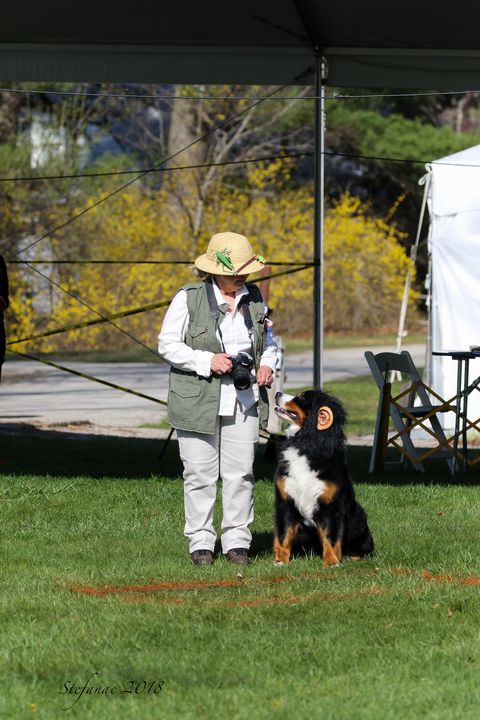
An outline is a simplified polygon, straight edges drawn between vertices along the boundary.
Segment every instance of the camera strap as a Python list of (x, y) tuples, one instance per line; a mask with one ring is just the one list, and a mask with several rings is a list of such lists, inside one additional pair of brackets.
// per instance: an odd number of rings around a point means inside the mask
[[(206, 281), (205, 284), (208, 301), (211, 315), (215, 322), (215, 327), (218, 332), (223, 352), (226, 352), (220, 325), (219, 322), (219, 308), (217, 303), (213, 286), (213, 281)], [(242, 311), (242, 313), (250, 340), (252, 353), (252, 358), (256, 369), (253, 334), (253, 324), (249, 307), (248, 301), (250, 298), (250, 293), (242, 297), (237, 308), (238, 311)]]
[(253, 324), (249, 306), (250, 294), (248, 291), (248, 295), (244, 295), (241, 299), (238, 306), (238, 310), (242, 312), (242, 313), (249, 337), (250, 338), (252, 358), (255, 370), (256, 372), (257, 368), (254, 345)]
[(215, 330), (218, 331), (223, 352), (226, 352), (220, 327), (219, 320), (219, 311), (218, 304), (215, 297), (215, 292), (213, 287), (213, 283), (210, 279), (205, 282), (206, 293), (210, 309), (210, 313), (215, 322)]

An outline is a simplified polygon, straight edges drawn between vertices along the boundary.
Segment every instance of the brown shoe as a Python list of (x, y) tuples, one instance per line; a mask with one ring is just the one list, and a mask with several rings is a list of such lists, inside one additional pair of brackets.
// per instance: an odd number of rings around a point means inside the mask
[(198, 565), (213, 565), (213, 555), (212, 551), (205, 549), (201, 549), (195, 551), (190, 554), (193, 564)]
[(245, 565), (249, 564), (250, 560), (248, 556), (248, 551), (244, 548), (236, 548), (228, 551), (225, 556), (229, 562), (236, 564)]

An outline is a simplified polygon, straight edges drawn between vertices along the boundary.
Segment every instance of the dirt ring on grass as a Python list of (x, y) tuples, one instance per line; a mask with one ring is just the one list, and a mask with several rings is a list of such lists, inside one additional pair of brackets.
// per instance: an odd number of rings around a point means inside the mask
[(219, 604), (224, 607), (257, 607), (271, 605), (295, 605), (310, 601), (329, 602), (338, 602), (338, 601), (355, 599), (363, 597), (383, 595), (385, 591), (378, 586), (374, 586), (365, 590), (352, 591), (343, 593), (312, 593), (302, 596), (293, 596), (283, 595), (275, 597), (269, 597), (249, 599), (216, 603), (211, 603), (210, 606), (218, 606)]
[[(307, 580), (318, 582), (337, 580), (338, 574), (324, 571), (315, 573), (304, 573), (297, 575), (288, 574), (268, 577), (177, 581), (166, 581), (136, 584), (93, 586), (89, 585), (70, 585), (65, 588), (70, 592), (100, 598), (115, 596), (123, 601), (132, 603), (151, 602), (165, 605), (193, 607), (184, 594), (189, 591), (211, 591), (236, 588), (251, 589), (261, 586), (273, 586)], [(303, 595), (285, 593), (273, 596), (255, 597), (246, 597), (238, 599), (220, 597), (203, 604), (204, 607), (255, 607), (279, 605), (295, 605), (306, 602), (333, 602), (383, 594), (387, 591), (374, 584), (371, 588), (334, 593), (307, 592)], [(420, 574), (421, 579), (427, 582), (450, 584), (465, 586), (480, 586), (480, 576), (456, 576), (452, 574), (434, 574), (424, 569)], [(389, 569), (392, 575), (404, 575), (419, 578), (419, 572), (403, 566)], [(378, 568), (363, 568), (360, 572), (348, 573), (349, 576), (374, 576), (378, 574)]]
[(135, 593), (149, 593), (167, 591), (207, 590), (219, 588), (245, 587), (259, 585), (272, 585), (303, 580), (319, 580), (326, 581), (335, 579), (334, 575), (328, 575), (324, 573), (315, 573), (317, 574), (285, 575), (266, 577), (239, 579), (202, 580), (184, 581), (165, 581), (140, 585), (91, 586), (68, 586), (68, 591), (101, 597), (112, 594)]
[[(115, 595), (120, 599), (129, 602), (139, 602), (152, 601), (162, 604), (193, 606), (181, 595), (174, 595), (175, 591), (183, 593), (187, 591), (204, 591), (228, 588), (254, 588), (260, 586), (270, 586), (304, 580), (323, 581), (329, 581), (337, 579), (336, 575), (323, 573), (291, 575), (242, 579), (235, 579), (180, 581), (167, 581), (142, 585), (80, 586), (66, 586), (70, 592), (100, 598)], [(284, 594), (276, 596), (259, 597), (234, 600), (223, 598), (207, 603), (208, 607), (259, 607), (265, 605), (293, 605), (312, 600), (331, 602), (365, 596), (383, 594), (382, 590), (376, 586), (364, 590), (352, 591), (341, 593), (322, 593), (316, 592), (303, 595), (290, 595)]]
[[(265, 606), (288, 605), (297, 605), (307, 602), (326, 602), (330, 603), (367, 597), (383, 595), (385, 590), (377, 586), (373, 586), (368, 589), (338, 593), (326, 593), (316, 592), (303, 595), (292, 595), (282, 594), (277, 596), (248, 598), (237, 600), (220, 599), (202, 604), (202, 607), (216, 608), (221, 607), (248, 607), (253, 608)], [(148, 602), (153, 602), (157, 604), (181, 606), (188, 608), (198, 607), (198, 603), (190, 603), (181, 597), (163, 594), (141, 593), (129, 593), (118, 596), (122, 601), (135, 603)]]
[(460, 577), (449, 574), (441, 574), (435, 575), (426, 570), (424, 570), (422, 574), (423, 579), (430, 582), (453, 584), (465, 586), (475, 586), (480, 585), (480, 576), (474, 576)]

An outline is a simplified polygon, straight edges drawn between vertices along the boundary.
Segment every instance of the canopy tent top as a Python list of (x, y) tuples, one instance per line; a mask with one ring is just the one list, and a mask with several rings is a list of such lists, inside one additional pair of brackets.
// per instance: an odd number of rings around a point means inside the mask
[(60, 0), (34, 4), (27, 0), (18, 0), (3, 7), (0, 31), (0, 79), (17, 81), (146, 82), (212, 84), (278, 84), (313, 81), (313, 47), (327, 59), (327, 82), (329, 86), (361, 87), (434, 88), (440, 90), (465, 90), (477, 88), (480, 69), (480, 45), (478, 39), (480, 7), (466, 0), (457, 0), (454, 8), (444, 0), (405, 0), (398, 8), (373, 0), (253, 0), (235, 4), (211, 0), (206, 5), (194, 0), (178, 0), (174, 3), (153, 3), (149, 0), (138, 0), (134, 5), (118, 0), (85, 0), (73, 14), (71, 5)]

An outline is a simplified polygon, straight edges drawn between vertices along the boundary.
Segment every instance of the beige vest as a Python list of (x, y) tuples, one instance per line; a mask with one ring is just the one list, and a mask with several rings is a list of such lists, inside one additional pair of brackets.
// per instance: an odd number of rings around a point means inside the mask
[[(220, 386), (220, 377), (212, 375), (208, 378), (202, 377), (193, 372), (188, 372), (171, 366), (169, 381), (168, 406), (168, 419), (172, 426), (178, 429), (208, 434), (214, 433), (219, 404)], [(215, 322), (211, 314), (204, 281), (181, 288), (187, 292), (187, 303), (189, 314), (189, 323), (184, 341), (190, 348), (218, 353), (223, 351), (216, 334)], [(258, 288), (255, 284), (246, 284), (249, 291), (248, 302), (253, 325), (255, 363), (258, 368), (263, 351), (265, 334), (264, 324), (265, 316), (264, 303)], [(260, 386), (258, 405), (259, 409), (260, 427), (265, 429), (268, 419), (268, 399), (266, 389)], [(219, 306), (219, 324), (223, 321), (228, 306), (226, 302)]]

